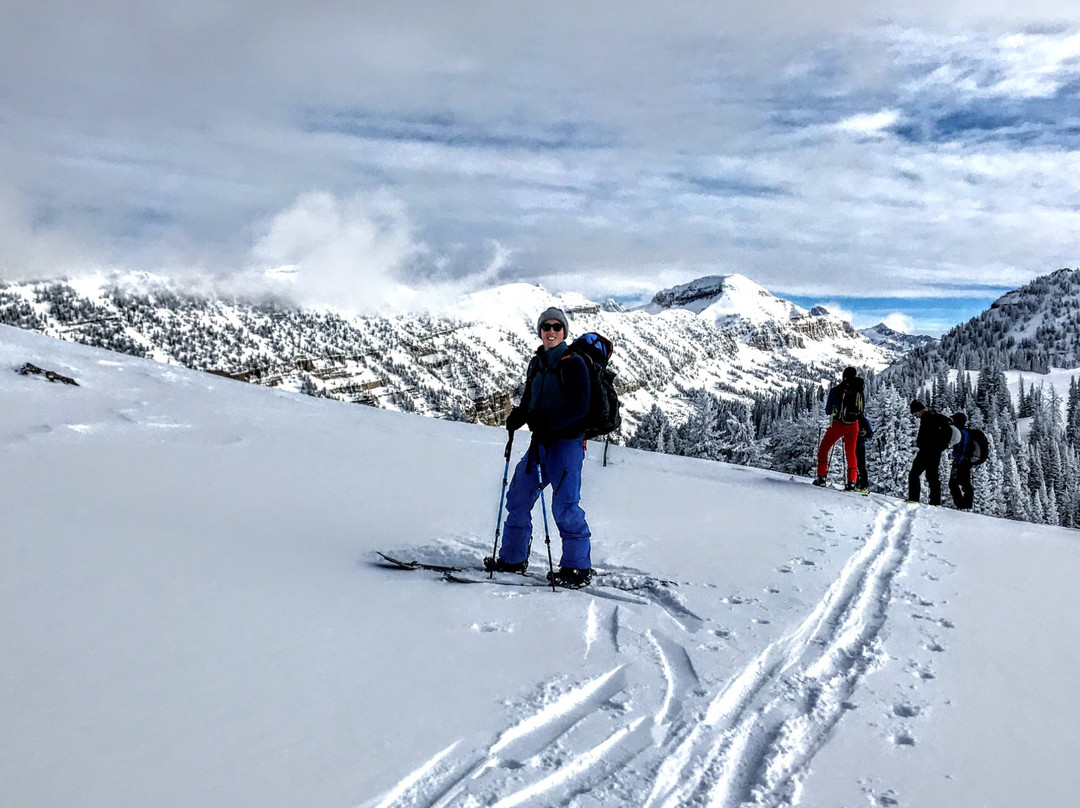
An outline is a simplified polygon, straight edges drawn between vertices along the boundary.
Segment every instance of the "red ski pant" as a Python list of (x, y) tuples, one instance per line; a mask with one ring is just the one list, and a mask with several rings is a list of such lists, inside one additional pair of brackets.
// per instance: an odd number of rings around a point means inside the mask
[(824, 477), (828, 475), (829, 454), (835, 443), (839, 440), (843, 440), (847, 470), (847, 481), (856, 482), (858, 471), (856, 450), (859, 428), (858, 423), (846, 424), (835, 420), (828, 428), (818, 448), (817, 463), (817, 476)]

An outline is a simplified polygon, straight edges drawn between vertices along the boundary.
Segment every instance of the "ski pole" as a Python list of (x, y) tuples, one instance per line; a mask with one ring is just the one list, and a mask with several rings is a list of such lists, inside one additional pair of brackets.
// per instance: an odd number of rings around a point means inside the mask
[(549, 564), (549, 574), (553, 592), (557, 591), (556, 590), (550, 535), (547, 513), (544, 494), (544, 487), (542, 466), (538, 456), (537, 468), (539, 488), (539, 493), (544, 526), (545, 540)]
[[(511, 431), (505, 450), (505, 457), (506, 461), (502, 483), (502, 488), (499, 499), (494, 541), (492, 555), (492, 559), (493, 565), (497, 557), (497, 551), (501, 530), (503, 505), (507, 488), (511, 455), (514, 433)], [(493, 579), (494, 567), (489, 572), (489, 580)]]

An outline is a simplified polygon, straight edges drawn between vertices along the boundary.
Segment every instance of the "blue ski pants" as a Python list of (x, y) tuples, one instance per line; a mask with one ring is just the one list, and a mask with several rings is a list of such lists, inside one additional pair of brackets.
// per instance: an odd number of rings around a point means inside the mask
[(532, 510), (540, 494), (541, 486), (552, 486), (551, 510), (561, 538), (562, 552), (559, 566), (577, 569), (591, 569), (591, 534), (585, 518), (585, 512), (580, 506), (581, 477), (585, 451), (584, 441), (580, 439), (556, 440), (546, 442), (535, 441), (516, 466), (506, 497), (507, 513), (499, 557), (508, 564), (521, 563), (528, 557), (532, 533)]

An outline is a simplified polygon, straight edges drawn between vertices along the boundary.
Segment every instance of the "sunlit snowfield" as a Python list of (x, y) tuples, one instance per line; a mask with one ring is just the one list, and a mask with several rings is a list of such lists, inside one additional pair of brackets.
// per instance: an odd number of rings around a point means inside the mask
[[(281, 393), (0, 327), (0, 692), (0, 804), (15, 806), (238, 806), (705, 805), (910, 806), (1068, 805), (1077, 791), (1080, 588), (1080, 548), (1075, 533), (815, 488), (781, 474), (613, 448), (606, 468), (595, 446), (586, 461), (584, 503), (593, 531), (598, 585), (585, 593), (511, 585), (447, 583), (436, 573), (379, 566), (376, 551), (470, 569), (492, 548), (506, 432)], [(73, 377), (77, 388), (14, 372), (26, 362)], [(538, 518), (531, 569), (539, 577), (548, 563)]]

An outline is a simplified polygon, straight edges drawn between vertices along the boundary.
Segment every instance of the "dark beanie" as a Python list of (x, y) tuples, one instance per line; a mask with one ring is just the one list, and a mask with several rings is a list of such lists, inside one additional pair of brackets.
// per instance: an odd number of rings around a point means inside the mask
[(842, 378), (845, 380), (854, 378), (857, 376), (857, 372), (856, 368), (852, 367), (848, 367), (843, 370)]
[(922, 402), (918, 400), (913, 400), (910, 405), (910, 410), (912, 414), (915, 414), (922, 411), (926, 409)]
[(564, 334), (568, 336), (569, 332), (567, 319), (564, 313), (561, 309), (554, 307), (548, 307), (540, 316), (537, 322), (537, 333), (541, 334), (541, 325), (545, 322), (551, 320), (555, 320), (563, 324)]
[(965, 427), (967, 422), (967, 418), (966, 413), (962, 412), (958, 412), (953, 414), (952, 419), (953, 423), (959, 428)]

